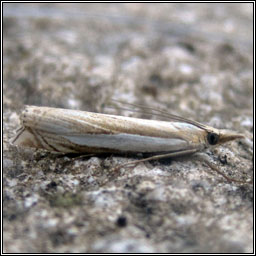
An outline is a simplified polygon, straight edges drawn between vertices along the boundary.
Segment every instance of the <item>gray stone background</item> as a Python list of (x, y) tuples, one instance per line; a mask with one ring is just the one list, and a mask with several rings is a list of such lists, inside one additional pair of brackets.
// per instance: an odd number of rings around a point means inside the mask
[[(120, 253), (124, 252), (215, 253), (248, 253), (253, 251), (253, 186), (228, 182), (201, 162), (189, 157), (167, 161), (144, 162), (132, 168), (125, 168), (115, 177), (111, 171), (112, 166), (134, 159), (124, 156), (95, 156), (77, 160), (31, 149), (17, 148), (9, 143), (19, 125), (19, 114), (25, 104), (68, 108), (141, 117), (146, 115), (125, 110), (105, 108), (107, 100), (112, 98), (162, 109), (219, 128), (227, 128), (244, 134), (247, 139), (228, 143), (208, 152), (219, 169), (235, 179), (252, 179), (253, 172), (253, 5), (245, 3), (211, 4), (177, 3), (155, 4), (136, 3), (116, 4), (27, 4), (5, 3), (3, 7), (3, 122), (3, 235), (5, 252), (41, 253), (46, 252), (91, 252), (98, 253), (109, 252)], [(153, 115), (146, 118), (158, 118)]]

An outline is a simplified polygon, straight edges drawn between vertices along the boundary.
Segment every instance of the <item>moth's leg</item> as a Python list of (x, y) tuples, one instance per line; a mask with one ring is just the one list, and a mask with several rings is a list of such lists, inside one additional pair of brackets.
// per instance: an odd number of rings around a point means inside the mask
[(139, 163), (147, 161), (156, 160), (171, 157), (169, 158), (176, 157), (191, 154), (192, 154), (198, 151), (198, 149), (188, 149), (190, 150), (185, 150), (181, 151), (168, 153), (164, 154), (157, 155), (145, 158), (133, 161), (128, 162), (117, 166), (114, 168), (113, 167), (113, 171), (115, 171), (119, 170), (119, 169), (129, 165), (135, 165), (135, 166)]
[(67, 153), (62, 156), (66, 156), (72, 159), (70, 160), (72, 161), (79, 160), (85, 158), (90, 158), (90, 157), (98, 155), (97, 153), (83, 154), (82, 155), (77, 153)]
[(252, 180), (246, 181), (234, 179), (230, 177), (227, 176), (227, 175), (220, 171), (216, 165), (212, 163), (211, 159), (207, 154), (203, 153), (197, 153), (192, 156), (196, 159), (194, 160), (198, 160), (202, 161), (208, 165), (211, 169), (219, 174), (223, 177), (229, 182), (243, 183), (252, 184), (253, 182)]
[(136, 165), (135, 166), (139, 163), (147, 161), (156, 160), (165, 158), (170, 157), (170, 158), (182, 156), (191, 154), (195, 154), (192, 156), (197, 160), (203, 161), (206, 164), (213, 170), (219, 174), (223, 177), (229, 182), (243, 183), (252, 184), (253, 182), (252, 180), (248, 181), (239, 180), (229, 177), (218, 169), (217, 166), (212, 163), (210, 157), (204, 153), (197, 153), (198, 149), (189, 149), (191, 150), (186, 150), (182, 151), (169, 153), (158, 155), (152, 156), (150, 157), (137, 160), (128, 162), (121, 165), (117, 166), (112, 170), (115, 171), (115, 172), (126, 166), (132, 165)]
[[(112, 176), (111, 178), (112, 180), (118, 177), (119, 172), (118, 171), (122, 168), (126, 166), (132, 165), (136, 165), (135, 166), (139, 163), (147, 161), (156, 160), (165, 158), (170, 157), (176, 157), (194, 153), (198, 151), (198, 149), (189, 149), (191, 150), (186, 150), (175, 152), (163, 154), (153, 156), (137, 160), (128, 162), (117, 166), (113, 168), (112, 169), (111, 171), (113, 175), (110, 176)], [(105, 179), (102, 183), (101, 185), (105, 185), (109, 180), (110, 179)]]

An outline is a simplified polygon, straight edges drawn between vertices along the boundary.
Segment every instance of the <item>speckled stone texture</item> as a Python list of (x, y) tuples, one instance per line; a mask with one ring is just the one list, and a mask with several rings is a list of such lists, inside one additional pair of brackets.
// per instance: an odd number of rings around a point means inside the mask
[(251, 180), (253, 174), (253, 5), (245, 3), (199, 4), (187, 3), (147, 4), (143, 3), (109, 4), (3, 3), (3, 174), (3, 239), (4, 251), (10, 253), (132, 253), (251, 253), (253, 249), (253, 187), (249, 184), (238, 184), (228, 182), (201, 162), (192, 157), (139, 163), (136, 167), (122, 168), (117, 174), (111, 171), (113, 167), (142, 157), (138, 156), (96, 155), (78, 158), (57, 155), (47, 152), (15, 147), (9, 143), (19, 125), (19, 114), (24, 105), (49, 106), (159, 119), (142, 111), (132, 112), (122, 108), (107, 108), (106, 102), (112, 98), (165, 110), (219, 128), (230, 129), (244, 134), (246, 139), (225, 144), (206, 153), (224, 174), (237, 179)]

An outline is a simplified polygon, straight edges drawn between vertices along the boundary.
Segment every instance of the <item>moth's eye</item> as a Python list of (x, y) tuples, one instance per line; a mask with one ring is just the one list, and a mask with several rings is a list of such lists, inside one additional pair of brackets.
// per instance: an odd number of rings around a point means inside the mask
[(207, 136), (207, 140), (210, 145), (214, 145), (218, 143), (219, 137), (219, 135), (218, 134), (209, 132)]

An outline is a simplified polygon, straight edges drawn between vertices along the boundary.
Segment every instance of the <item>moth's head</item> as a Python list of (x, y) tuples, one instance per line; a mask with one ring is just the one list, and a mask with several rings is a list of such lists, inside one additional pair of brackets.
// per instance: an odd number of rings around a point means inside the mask
[(208, 144), (212, 146), (221, 144), (238, 139), (242, 139), (245, 138), (244, 135), (232, 131), (226, 130), (210, 129), (212, 130), (207, 130), (207, 132), (206, 139)]

